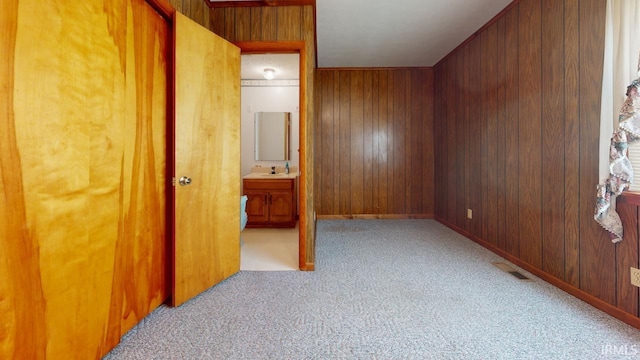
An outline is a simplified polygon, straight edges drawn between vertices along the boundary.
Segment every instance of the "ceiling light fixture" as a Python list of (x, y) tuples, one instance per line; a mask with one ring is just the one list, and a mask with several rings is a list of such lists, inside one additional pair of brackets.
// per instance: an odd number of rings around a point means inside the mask
[(272, 80), (275, 76), (275, 70), (271, 68), (265, 68), (263, 74), (264, 78), (268, 80)]

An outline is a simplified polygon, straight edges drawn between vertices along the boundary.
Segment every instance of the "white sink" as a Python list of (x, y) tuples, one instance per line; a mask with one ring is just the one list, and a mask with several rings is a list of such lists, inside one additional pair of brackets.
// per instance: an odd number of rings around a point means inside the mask
[(265, 177), (285, 177), (288, 175), (283, 173), (272, 174), (268, 173), (263, 173), (265, 174), (260, 174), (260, 176)]

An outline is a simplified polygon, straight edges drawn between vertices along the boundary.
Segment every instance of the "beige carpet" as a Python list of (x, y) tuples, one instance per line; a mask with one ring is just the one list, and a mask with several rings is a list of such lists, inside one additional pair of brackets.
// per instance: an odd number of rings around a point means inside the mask
[(241, 263), (240, 270), (255, 271), (286, 271), (299, 270), (298, 257), (299, 252), (298, 237), (298, 227), (291, 229), (244, 229), (241, 234), (243, 240), (243, 244), (241, 248)]

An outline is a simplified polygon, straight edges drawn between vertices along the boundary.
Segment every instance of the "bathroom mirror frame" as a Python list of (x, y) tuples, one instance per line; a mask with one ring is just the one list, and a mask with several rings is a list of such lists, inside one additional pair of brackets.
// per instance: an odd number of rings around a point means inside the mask
[(254, 122), (255, 160), (260, 161), (290, 161), (290, 136), (291, 116), (291, 112), (256, 112)]

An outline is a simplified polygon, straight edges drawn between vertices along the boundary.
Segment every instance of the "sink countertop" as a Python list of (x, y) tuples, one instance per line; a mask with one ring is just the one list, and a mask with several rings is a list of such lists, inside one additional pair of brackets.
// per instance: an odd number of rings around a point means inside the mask
[(287, 174), (283, 173), (272, 174), (268, 173), (259, 173), (253, 172), (243, 176), (243, 179), (293, 179), (297, 177), (299, 173), (291, 173)]

